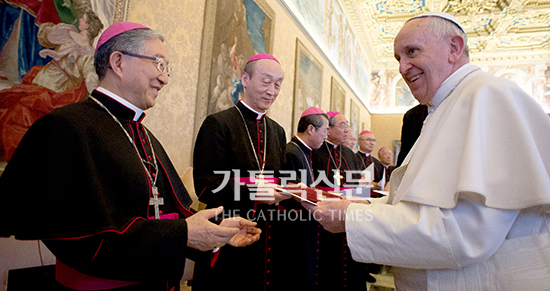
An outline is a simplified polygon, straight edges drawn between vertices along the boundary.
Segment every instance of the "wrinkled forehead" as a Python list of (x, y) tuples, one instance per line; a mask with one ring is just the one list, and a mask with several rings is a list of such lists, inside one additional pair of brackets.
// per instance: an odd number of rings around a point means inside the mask
[(374, 135), (371, 133), (365, 133), (360, 136), (362, 139), (370, 138), (374, 138)]
[(348, 121), (347, 120), (343, 114), (336, 114), (338, 115), (334, 116), (335, 121), (335, 125), (337, 126), (343, 124), (347, 124)]
[(161, 40), (157, 38), (152, 38), (154, 39), (149, 39), (145, 41), (142, 49), (142, 52), (144, 55), (156, 57), (164, 60), (168, 63), (168, 58), (166, 49), (165, 45)]
[(399, 42), (403, 40), (411, 39), (415, 39), (416, 36), (426, 33), (426, 29), (427, 25), (428, 17), (419, 18), (413, 19), (407, 22), (402, 26), (397, 35), (394, 41), (394, 46)]
[(269, 59), (261, 59), (255, 61), (256, 63), (254, 67), (254, 74), (256, 74), (267, 75), (276, 79), (281, 79), (281, 81), (284, 77), (284, 74), (280, 64), (277, 62), (273, 60)]
[(437, 35), (429, 32), (427, 27), (424, 22), (426, 18), (421, 18), (417, 19), (414, 19), (404, 25), (396, 37), (394, 41), (394, 55), (397, 60), (401, 57), (399, 56), (407, 53), (411, 48), (420, 48), (428, 46), (437, 42), (439, 39)]

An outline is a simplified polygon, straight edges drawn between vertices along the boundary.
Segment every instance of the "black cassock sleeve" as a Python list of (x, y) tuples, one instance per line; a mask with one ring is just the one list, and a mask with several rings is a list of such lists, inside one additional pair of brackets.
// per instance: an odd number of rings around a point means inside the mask
[[(98, 111), (103, 115), (97, 116), (83, 105), (69, 105), (38, 120), (28, 131), (2, 177), (0, 184), (12, 194), (10, 200), (25, 206), (24, 215), (17, 214), (16, 209), (2, 208), (4, 214), (12, 219), (2, 219), (8, 227), (5, 235), (14, 235), (19, 239), (41, 239), (59, 260), (72, 268), (93, 276), (120, 280), (141, 281), (178, 280), (182, 276), (187, 254), (187, 223), (184, 219), (155, 221), (142, 219), (147, 213), (149, 194), (148, 182), (140, 160), (128, 140), (110, 118), (104, 118), (104, 111)], [(74, 107), (74, 114), (63, 114), (67, 107)]]
[[(237, 174), (241, 178), (247, 177), (251, 174), (249, 169), (258, 169), (256, 154), (251, 149), (251, 140), (256, 140), (256, 120), (250, 121), (246, 120), (249, 132), (243, 126), (240, 116), (231, 112), (221, 112), (207, 117), (200, 128), (194, 148), (193, 165), (194, 183), (196, 192), (201, 202), (206, 203), (208, 208), (223, 206), (226, 211), (235, 211), (231, 216), (249, 217), (250, 212), (254, 207), (254, 190), (247, 185), (235, 185)], [(284, 160), (283, 154), (286, 143), (286, 137), (283, 129), (272, 120), (263, 119), (267, 126), (267, 158), (266, 176), (279, 176), (280, 165)], [(258, 174), (258, 170), (253, 170)], [(252, 135), (251, 139), (248, 134)]]
[(44, 240), (45, 244), (61, 262), (83, 273), (102, 278), (140, 282), (147, 281), (157, 281), (161, 280), (172, 281), (181, 279), (184, 269), (186, 258), (196, 252), (187, 247), (187, 224), (183, 218), (175, 220), (138, 220), (122, 234), (113, 233), (97, 234), (86, 238), (63, 240)]

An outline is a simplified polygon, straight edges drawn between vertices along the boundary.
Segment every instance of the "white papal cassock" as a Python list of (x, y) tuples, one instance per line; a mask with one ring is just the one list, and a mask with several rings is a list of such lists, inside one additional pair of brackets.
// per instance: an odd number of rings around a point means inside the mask
[(392, 173), (390, 194), (386, 200), (374, 199), (371, 205), (351, 203), (347, 210), (346, 227), (348, 242), (354, 259), (363, 262), (375, 262), (395, 266), (395, 282), (398, 290), (548, 290), (550, 281), (550, 118), (534, 100), (512, 82), (483, 72), (473, 65), (467, 64), (460, 68), (443, 83), (432, 101), (431, 112), (425, 122), (420, 136), (402, 166)]

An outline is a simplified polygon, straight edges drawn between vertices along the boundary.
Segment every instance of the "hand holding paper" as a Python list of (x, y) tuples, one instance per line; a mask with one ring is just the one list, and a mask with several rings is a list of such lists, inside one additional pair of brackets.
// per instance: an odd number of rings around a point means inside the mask
[(345, 226), (346, 210), (350, 203), (352, 203), (351, 201), (343, 199), (344, 200), (335, 200), (327, 201), (323, 200), (318, 202), (316, 206), (310, 204), (302, 201), (302, 206), (311, 212), (316, 220), (329, 232), (336, 233), (345, 232)]

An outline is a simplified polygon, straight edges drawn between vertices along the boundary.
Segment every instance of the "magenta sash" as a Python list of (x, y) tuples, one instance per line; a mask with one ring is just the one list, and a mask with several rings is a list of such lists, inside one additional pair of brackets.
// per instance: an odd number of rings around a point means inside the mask
[[(167, 214), (161, 214), (160, 217), (161, 221), (163, 219), (179, 219), (179, 214), (177, 213), (171, 213)], [(153, 216), (148, 218), (151, 220), (156, 218)]]

